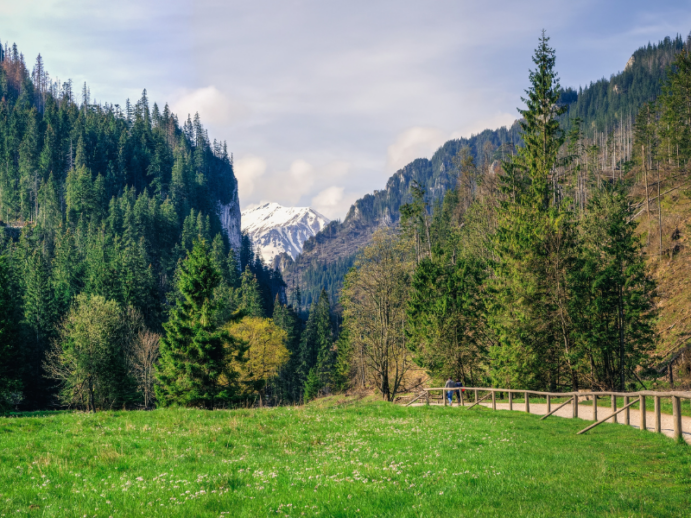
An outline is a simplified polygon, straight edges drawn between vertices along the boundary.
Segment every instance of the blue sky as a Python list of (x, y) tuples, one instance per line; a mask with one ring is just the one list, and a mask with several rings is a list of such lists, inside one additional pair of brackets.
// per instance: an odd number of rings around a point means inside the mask
[(0, 0), (0, 39), (17, 43), (31, 65), (40, 51), (52, 76), (89, 84), (93, 99), (123, 104), (127, 97), (135, 101), (146, 87), (152, 102), (170, 103), (181, 119), (198, 110), (212, 138), (226, 140), (234, 155), (243, 208), (270, 200), (286, 205), (310, 205), (331, 218), (343, 218), (351, 202), (367, 192), (382, 188), (393, 171), (417, 157), (430, 156), (445, 140), (512, 123), (526, 85), (531, 56), (542, 28), (546, 29), (557, 52), (557, 66), (563, 85), (576, 87), (621, 70), (634, 50), (647, 42), (691, 32), (691, 0), (665, 1), (560, 1), (372, 0), (188, 1)]

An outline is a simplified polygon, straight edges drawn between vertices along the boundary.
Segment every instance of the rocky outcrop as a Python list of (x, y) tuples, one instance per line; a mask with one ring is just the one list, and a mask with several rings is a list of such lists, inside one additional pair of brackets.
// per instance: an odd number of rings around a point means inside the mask
[(628, 69), (632, 68), (636, 61), (634, 56), (632, 55), (627, 62), (625, 66), (624, 71), (628, 70)]
[(234, 192), (230, 199), (229, 203), (217, 202), (217, 211), (223, 229), (227, 237), (231, 247), (239, 253), (241, 245), (241, 214), (238, 194), (237, 183), (236, 181)]
[(271, 264), (272, 268), (281, 272), (283, 272), (294, 263), (294, 261), (291, 256), (284, 252), (274, 256), (273, 260)]

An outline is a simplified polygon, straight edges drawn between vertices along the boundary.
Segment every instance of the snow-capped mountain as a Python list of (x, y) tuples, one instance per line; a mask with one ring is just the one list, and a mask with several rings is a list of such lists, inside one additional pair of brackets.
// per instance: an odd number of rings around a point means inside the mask
[(316, 234), (330, 222), (328, 218), (308, 207), (284, 207), (276, 203), (268, 203), (252, 209), (243, 211), (241, 215), (241, 228), (248, 233), (253, 243), (256, 252), (261, 254), (266, 264), (271, 264), (275, 256), (283, 252), (287, 253), (294, 259), (301, 253), (304, 242), (310, 237)]

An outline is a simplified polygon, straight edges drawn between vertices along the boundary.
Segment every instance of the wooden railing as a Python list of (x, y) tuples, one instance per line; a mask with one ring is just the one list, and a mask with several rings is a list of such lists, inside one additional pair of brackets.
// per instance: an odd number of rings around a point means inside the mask
[[(623, 413), (624, 424), (629, 424), (629, 408), (639, 402), (640, 423), (640, 430), (647, 430), (646, 397), (654, 397), (654, 429), (655, 433), (661, 433), (661, 398), (671, 398), (673, 411), (673, 438), (682, 438), (682, 424), (681, 399), (691, 399), (691, 392), (681, 392), (677, 391), (667, 392), (648, 391), (632, 392), (566, 392), (560, 393), (498, 388), (474, 387), (440, 387), (438, 388), (426, 388), (414, 399), (406, 405), (409, 405), (418, 400), (424, 398), (428, 406), (430, 402), (430, 393), (434, 391), (441, 391), (444, 407), (448, 404), (447, 392), (454, 392), (458, 394), (458, 405), (465, 405), (465, 398), (469, 399), (468, 394), (474, 394), (474, 401), (470, 404), (469, 409), (491, 397), (491, 409), (496, 410), (497, 393), (504, 393), (508, 395), (509, 410), (513, 410), (513, 404), (514, 394), (522, 394), (525, 399), (525, 411), (530, 413), (530, 396), (546, 397), (547, 412), (541, 419), (545, 419), (570, 403), (572, 407), (572, 417), (578, 417), (579, 398), (592, 398), (593, 406), (593, 416), (595, 423), (578, 432), (582, 434), (610, 419), (618, 423), (618, 416)], [(598, 420), (597, 398), (610, 397), (612, 413), (603, 419)], [(552, 398), (569, 398), (553, 410), (552, 408)], [(617, 397), (623, 397), (624, 405), (617, 410)], [(488, 392), (480, 398), (480, 392)]]

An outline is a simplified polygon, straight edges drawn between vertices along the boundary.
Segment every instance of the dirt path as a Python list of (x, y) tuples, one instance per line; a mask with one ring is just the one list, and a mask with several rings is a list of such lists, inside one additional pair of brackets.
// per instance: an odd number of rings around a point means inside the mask
[[(584, 428), (588, 425), (588, 421), (593, 421), (593, 406), (580, 403), (578, 409), (578, 418), (584, 420)], [(673, 416), (662, 413), (661, 418), (661, 432), (668, 436), (673, 438)], [(687, 443), (691, 444), (691, 417), (682, 416), (682, 436)], [(545, 415), (547, 411), (547, 404), (530, 403), (530, 414)], [(559, 410), (550, 417), (572, 418), (572, 405), (568, 404)], [(640, 410), (630, 408), (630, 425), (640, 429)], [(650, 411), (646, 411), (646, 429), (654, 432), (655, 413)], [(612, 414), (611, 407), (598, 405), (598, 419), (602, 419)], [(525, 403), (513, 403), (513, 411), (525, 412)], [(509, 410), (509, 403), (496, 403), (497, 410)], [(625, 411), (616, 416), (619, 424), (624, 424)], [(491, 403), (482, 401), (479, 405), (491, 408)], [(561, 403), (552, 403), (552, 409), (557, 408)], [(421, 406), (425, 403), (414, 403), (413, 406)], [(595, 428), (592, 433), (597, 433)]]

